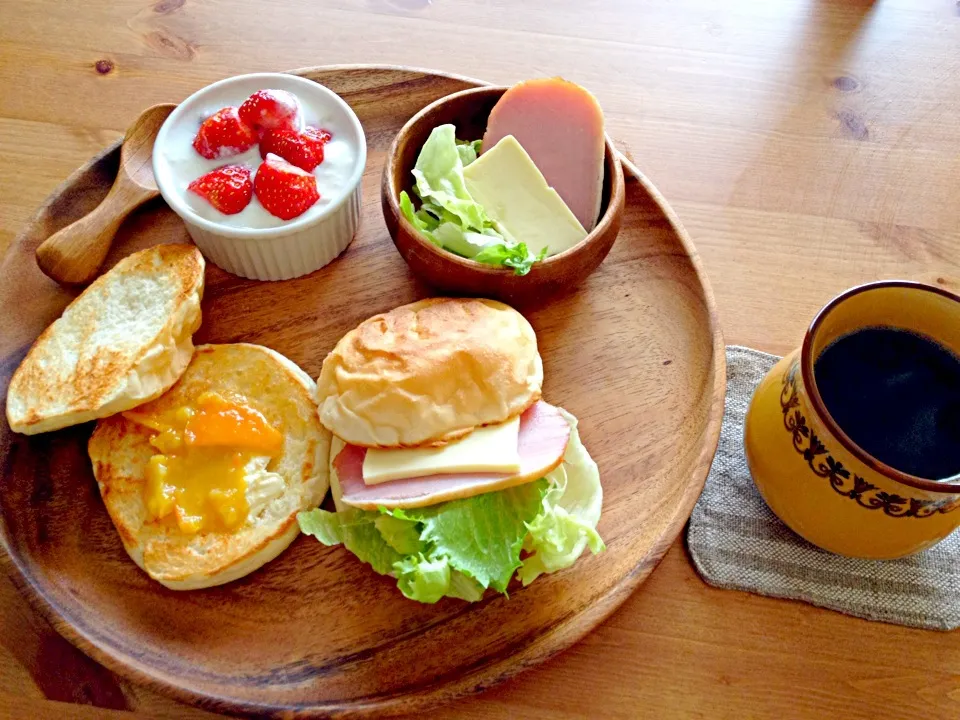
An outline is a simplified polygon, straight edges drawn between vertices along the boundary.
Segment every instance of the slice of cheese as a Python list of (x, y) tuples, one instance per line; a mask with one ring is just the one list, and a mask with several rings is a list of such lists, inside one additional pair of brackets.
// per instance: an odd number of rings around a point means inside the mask
[(482, 206), (490, 218), (503, 227), (516, 241), (525, 243), (534, 254), (539, 254), (545, 247), (549, 256), (568, 249), (584, 239), (587, 234), (580, 222), (553, 188), (549, 187), (543, 175), (517, 140), (511, 135), (507, 135), (463, 170), (467, 188), (474, 200)]
[(520, 419), (519, 415), (505, 423), (476, 429), (463, 439), (438, 448), (382, 449), (368, 449), (363, 462), (363, 480), (366, 485), (374, 485), (400, 479), (446, 474), (471, 472), (514, 473), (520, 471), (520, 457), (518, 447), (519, 425)]

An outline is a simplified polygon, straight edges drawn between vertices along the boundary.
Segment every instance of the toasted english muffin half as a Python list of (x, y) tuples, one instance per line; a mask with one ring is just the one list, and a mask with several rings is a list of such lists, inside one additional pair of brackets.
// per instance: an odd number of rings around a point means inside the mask
[(39, 337), (11, 378), (6, 405), (7, 420), (12, 430), (25, 434), (41, 433), (112, 415), (158, 397), (175, 383), (189, 363), (194, 350), (192, 336), (201, 324), (200, 304), (204, 287), (204, 259), (193, 245), (167, 243), (129, 255), (87, 287)]
[(523, 412), (541, 398), (543, 368), (535, 333), (523, 315), (503, 303), (485, 299), (432, 298), (415, 302), (367, 319), (343, 337), (325, 359), (316, 385), (321, 422), (334, 434), (352, 445), (385, 448), (443, 444), (471, 433), (475, 427), (500, 423)]
[(99, 421), (89, 443), (89, 452), (103, 501), (130, 557), (151, 577), (167, 587), (180, 590), (204, 588), (229, 582), (252, 572), (279, 555), (299, 534), (296, 513), (317, 507), (328, 489), (328, 463), (331, 435), (319, 422), (314, 401), (315, 385), (310, 377), (291, 361), (269, 348), (250, 344), (200, 345), (185, 373), (169, 392), (136, 410), (136, 416), (161, 416), (193, 403), (203, 393), (212, 392), (227, 397), (241, 396), (246, 404), (258, 412), (283, 435), (282, 452), (274, 457), (255, 457), (246, 464), (246, 490), (249, 512), (243, 524), (231, 531), (184, 534), (176, 523), (148, 519), (145, 495), (148, 462), (158, 451), (149, 441), (157, 432), (121, 414)]

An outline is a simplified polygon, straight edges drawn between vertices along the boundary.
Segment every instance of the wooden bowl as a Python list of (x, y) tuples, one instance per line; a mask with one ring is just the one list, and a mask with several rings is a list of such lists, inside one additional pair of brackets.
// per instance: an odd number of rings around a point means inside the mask
[(624, 178), (619, 156), (608, 136), (605, 143), (605, 170), (600, 219), (588, 236), (574, 247), (535, 264), (526, 276), (518, 276), (509, 268), (491, 266), (464, 258), (437, 247), (421, 234), (400, 212), (399, 193), (405, 189), (412, 197), (413, 176), (411, 172), (420, 150), (433, 129), (449, 122), (456, 126), (458, 139), (472, 140), (483, 137), (490, 111), (508, 88), (504, 87), (480, 87), (454, 93), (429, 105), (411, 118), (398, 133), (388, 152), (383, 173), (381, 199), (386, 224), (396, 247), (415, 275), (433, 287), (448, 294), (477, 295), (521, 303), (526, 300), (540, 299), (561, 289), (577, 285), (595, 270), (609, 253), (620, 230), (625, 201)]

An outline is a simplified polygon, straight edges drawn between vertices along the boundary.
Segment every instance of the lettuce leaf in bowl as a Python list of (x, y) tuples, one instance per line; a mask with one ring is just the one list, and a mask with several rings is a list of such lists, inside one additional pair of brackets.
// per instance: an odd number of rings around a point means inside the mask
[(536, 257), (529, 251), (524, 243), (513, 245), (501, 244), (486, 245), (473, 259), (479, 262), (494, 265), (501, 265), (513, 268), (517, 275), (526, 275), (532, 267), (533, 263), (544, 259), (549, 248), (544, 248)]
[(457, 148), (463, 167), (467, 167), (471, 163), (476, 160), (480, 153), (481, 149), (482, 140), (466, 141), (456, 140)]
[(435, 127), (421, 149), (412, 173), (415, 179), (413, 190), (422, 202), (419, 210), (415, 208), (410, 196), (403, 190), (400, 194), (400, 209), (405, 218), (433, 244), (458, 255), (491, 265), (511, 268), (518, 275), (528, 274), (533, 263), (545, 257), (545, 252), (536, 257), (522, 242), (518, 242), (490, 219), (480, 204), (474, 201), (466, 187), (463, 172), (464, 167), (475, 161), (480, 151), (481, 141), (457, 141), (452, 123)]
[(420, 152), (412, 172), (415, 179), (415, 191), (422, 200), (432, 200), (435, 204), (454, 215), (465, 229), (482, 230), (490, 221), (480, 204), (474, 201), (467, 190), (463, 174), (463, 163), (455, 139), (455, 128), (451, 123), (434, 128)]
[(442, 248), (442, 244), (435, 236), (433, 232), (438, 227), (439, 223), (438, 219), (423, 208), (416, 210), (406, 191), (400, 192), (400, 205), (401, 211), (404, 216), (416, 229), (433, 243)]

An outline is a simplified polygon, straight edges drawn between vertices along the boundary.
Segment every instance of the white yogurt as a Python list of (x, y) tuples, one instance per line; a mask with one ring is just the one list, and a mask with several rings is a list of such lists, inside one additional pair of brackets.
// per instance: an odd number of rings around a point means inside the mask
[[(194, 214), (212, 223), (233, 228), (262, 229), (309, 222), (343, 200), (354, 189), (365, 158), (362, 139), (357, 137), (358, 122), (346, 113), (342, 101), (331, 102), (331, 92), (322, 86), (299, 77), (273, 75), (266, 84), (254, 76), (233, 79), (241, 82), (226, 81), (209, 86), (187, 100), (172, 114), (159, 133), (154, 150), (154, 171), (165, 196), (172, 195)], [(275, 217), (264, 209), (255, 194), (246, 208), (235, 215), (224, 215), (198, 195), (188, 190), (189, 183), (219, 167), (234, 164), (247, 165), (253, 178), (262, 161), (258, 144), (241, 154), (209, 160), (201, 156), (191, 145), (202, 122), (221, 108), (231, 106), (238, 107), (254, 92), (262, 89), (282, 89), (293, 93), (299, 101), (301, 127), (316, 127), (329, 131), (333, 138), (324, 146), (324, 161), (314, 169), (320, 199), (300, 216), (288, 221)]]

